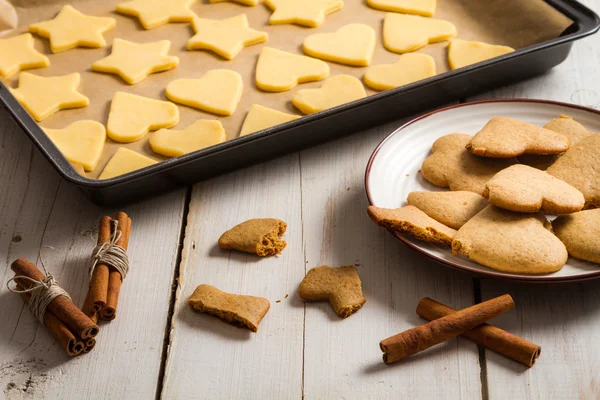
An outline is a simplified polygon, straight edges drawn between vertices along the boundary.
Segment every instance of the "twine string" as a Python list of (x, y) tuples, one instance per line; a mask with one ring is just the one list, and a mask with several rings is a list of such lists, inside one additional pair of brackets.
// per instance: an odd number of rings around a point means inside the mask
[(96, 246), (92, 252), (92, 264), (89, 271), (89, 276), (91, 280), (95, 267), (99, 264), (104, 264), (114, 267), (120, 274), (123, 280), (126, 276), (129, 270), (129, 260), (125, 249), (117, 244), (122, 235), (122, 231), (118, 230), (118, 220), (112, 220), (114, 227), (110, 240)]
[[(7, 282), (7, 287), (9, 291), (20, 294), (25, 293), (30, 293), (31, 297), (28, 303), (28, 307), (36, 319), (37, 319), (43, 324), (44, 317), (47, 308), (53, 300), (60, 296), (64, 296), (71, 300), (70, 295), (63, 289), (59, 286), (57, 280), (48, 271), (44, 262), (41, 249), (46, 248), (54, 249), (49, 246), (43, 246), (40, 250), (39, 257), (43, 271), (44, 277), (41, 281), (22, 275), (16, 275)], [(10, 287), (10, 282), (16, 282), (17, 279), (31, 283), (30, 287), (26, 289), (21, 289)]]

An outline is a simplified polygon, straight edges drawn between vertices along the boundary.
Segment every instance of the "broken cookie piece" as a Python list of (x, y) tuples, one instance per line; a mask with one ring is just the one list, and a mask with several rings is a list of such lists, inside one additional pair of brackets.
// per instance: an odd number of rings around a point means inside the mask
[(286, 231), (287, 223), (278, 219), (264, 218), (262, 219), (252, 219), (244, 222), (225, 232), (219, 239), (218, 243), (220, 248), (227, 249), (233, 249), (245, 252), (256, 254), (263, 257), (278, 254), (286, 247), (287, 243), (280, 238)]
[(307, 301), (329, 301), (338, 316), (345, 318), (349, 316), (361, 308), (366, 301), (363, 295), (360, 278), (354, 266), (342, 266), (338, 268), (324, 265), (310, 269), (304, 278), (301, 283), (298, 290), (300, 299)]
[(257, 332), (259, 324), (270, 308), (270, 303), (266, 298), (244, 295), (229, 294), (207, 284), (202, 284), (197, 287), (188, 301), (188, 304), (191, 309), (214, 316), (232, 325), (249, 329), (253, 332)]

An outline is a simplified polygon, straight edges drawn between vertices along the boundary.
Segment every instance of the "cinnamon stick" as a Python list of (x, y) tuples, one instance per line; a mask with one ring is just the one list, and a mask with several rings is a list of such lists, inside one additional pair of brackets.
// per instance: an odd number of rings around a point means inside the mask
[[(463, 334), (461, 336), (476, 343), (530, 367), (534, 365), (541, 352), (540, 346), (519, 337), (494, 326), (486, 324), (482, 324), (474, 329)], [(424, 298), (419, 303), (417, 309), (417, 314), (422, 317), (430, 321), (438, 319), (457, 312), (457, 310), (429, 298)]]
[[(51, 312), (47, 311), (44, 316), (43, 324), (54, 338), (59, 342), (61, 346), (70, 357), (78, 356), (84, 349), (84, 343), (76, 338), (74, 334), (68, 329), (66, 325)], [(25, 302), (29, 303), (31, 297), (31, 293), (20, 293)], [(23, 290), (23, 288), (17, 285), (18, 290)]]
[(83, 349), (83, 353), (87, 354), (88, 353), (95, 347), (96, 343), (96, 339), (94, 338), (88, 338), (85, 342), (85, 346)]
[(82, 312), (96, 324), (97, 324), (98, 320), (98, 312), (94, 311), (93, 304), (91, 300), (91, 296), (89, 290), (86, 296), (84, 303), (82, 307)]
[[(118, 299), (122, 282), (122, 276), (115, 268), (109, 267), (109, 278), (107, 292), (107, 301), (105, 307), (100, 312), (100, 317), (104, 320), (113, 320), (116, 316), (116, 311), (118, 304)], [(131, 219), (123, 212), (119, 212), (115, 215), (118, 222), (118, 228), (121, 232), (121, 236), (116, 245), (123, 247), (127, 251), (130, 236), (131, 224)]]
[[(92, 310), (97, 313), (105, 306), (107, 299), (109, 276), (109, 269), (107, 265), (99, 263), (95, 267), (91, 277), (88, 295), (90, 298), (91, 311), (86, 309), (86, 313), (90, 314)], [(112, 222), (111, 218), (107, 216), (103, 216), (100, 222), (97, 245), (100, 245), (109, 241), (111, 236)]]
[(513, 308), (514, 302), (510, 295), (504, 295), (456, 312), (388, 338), (380, 342), (380, 348), (384, 352), (383, 359), (386, 364), (390, 364), (417, 353), (469, 331), (498, 315)]
[[(97, 325), (92, 321), (65, 296), (59, 296), (50, 303), (47, 309), (51, 312), (59, 319), (74, 333), (82, 338), (86, 339), (97, 335), (99, 330)], [(28, 277), (35, 280), (43, 280), (45, 277), (39, 269), (33, 264), (24, 259), (18, 259), (12, 263), (11, 268), (15, 273), (15, 275), (20, 275)], [(31, 288), (31, 283), (25, 280), (16, 279), (16, 283), (20, 286), (26, 289)]]

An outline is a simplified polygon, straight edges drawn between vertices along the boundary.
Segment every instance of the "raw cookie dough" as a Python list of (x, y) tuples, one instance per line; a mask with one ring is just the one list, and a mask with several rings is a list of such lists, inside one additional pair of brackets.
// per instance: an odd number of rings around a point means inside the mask
[(22, 72), (19, 77), (19, 83), (17, 89), (11, 89), (11, 93), (22, 105), (37, 122), (41, 121), (49, 117), (57, 111), (64, 109), (84, 107), (89, 104), (89, 99), (77, 91), (80, 81), (80, 73), (74, 73), (61, 76), (47, 77), (43, 77), (31, 74), (26, 72)]
[(399, 13), (412, 14), (428, 17), (432, 17), (435, 12), (437, 0), (367, 0), (367, 4), (372, 8), (385, 11), (390, 11)]
[(233, 114), (241, 98), (243, 90), (243, 82), (240, 74), (234, 71), (225, 69), (216, 69), (206, 72), (202, 77), (195, 79), (179, 79), (171, 82), (167, 85), (166, 92), (166, 96), (172, 101), (202, 110), (216, 114), (229, 116)]
[(322, 24), (325, 20), (325, 16), (335, 11), (340, 10), (343, 6), (343, 0), (265, 0), (265, 4), (274, 11), (268, 22), (273, 25), (278, 24), (296, 24), (311, 27), (316, 27)]
[(117, 38), (113, 42), (112, 51), (111, 55), (97, 61), (92, 64), (92, 70), (99, 72), (113, 73), (118, 75), (129, 84), (134, 84), (140, 82), (152, 73), (163, 71), (173, 68), (179, 64), (179, 57), (167, 55), (171, 44), (170, 40), (165, 40), (149, 43), (142, 43), (140, 44)]
[(329, 67), (325, 62), (309, 57), (286, 52), (269, 47), (265, 47), (261, 52), (257, 63), (256, 72), (256, 83), (257, 87), (265, 91), (274, 92), (281, 92), (289, 90), (295, 87), (299, 83), (321, 80), (329, 76)]
[(224, 58), (231, 61), (244, 47), (260, 43), (266, 41), (268, 36), (266, 32), (257, 31), (249, 27), (247, 18), (245, 13), (237, 16), (220, 20), (215, 20), (200, 18), (195, 18), (192, 23), (193, 30), (197, 34), (188, 40), (186, 47), (189, 50), (199, 50), (204, 49), (212, 51)]
[(368, 25), (355, 23), (346, 25), (332, 33), (321, 33), (313, 34), (305, 38), (303, 45), (303, 50), (307, 55), (325, 60), (353, 66), (368, 66), (371, 62), (376, 42), (376, 35), (374, 29)]
[(587, 210), (568, 215), (560, 216), (553, 221), (552, 224), (555, 235), (564, 243), (570, 255), (580, 259), (600, 264), (600, 209)]
[(567, 183), (545, 172), (526, 165), (517, 164), (509, 167), (499, 172), (490, 180), (486, 184), (483, 196), (487, 198), (491, 204), (501, 208), (517, 212), (531, 213), (542, 211), (547, 214), (565, 214), (580, 211), (583, 207), (585, 202), (582, 193)]
[(325, 80), (321, 88), (311, 89), (303, 89), (296, 92), (292, 99), (293, 105), (305, 114), (310, 114), (318, 112), (357, 100), (366, 97), (366, 92), (360, 80), (354, 76), (348, 75), (339, 75)]
[(63, 129), (51, 129), (45, 128), (44, 131), (68, 161), (82, 166), (87, 171), (92, 171), (98, 162), (102, 154), (106, 138), (106, 133), (104, 125), (98, 122), (90, 120), (83, 120), (72, 123)]
[(91, 16), (83, 14), (70, 5), (65, 5), (54, 19), (33, 24), (29, 26), (29, 31), (49, 39), (51, 52), (55, 53), (71, 49), (77, 47), (101, 48), (106, 46), (106, 42), (103, 36), (103, 33), (115, 27), (117, 22), (114, 18)]
[(387, 13), (384, 20), (383, 31), (383, 37), (384, 45), (387, 50), (398, 53), (408, 53), (419, 49), (431, 43), (435, 43), (447, 40), (457, 35), (456, 27), (450, 22), (438, 19), (428, 18), (419, 16), (391, 13)]
[(364, 81), (370, 87), (376, 90), (387, 90), (402, 86), (424, 79), (434, 76), (436, 72), (435, 60), (429, 55), (419, 53), (403, 54), (394, 64), (378, 65), (369, 68), (364, 75)]
[(123, 147), (120, 147), (113, 156), (105, 167), (102, 173), (99, 177), (100, 180), (113, 178), (142, 168), (156, 164), (157, 162), (136, 152)]
[(159, 154), (170, 157), (176, 157), (202, 149), (226, 141), (226, 134), (220, 122), (216, 120), (198, 120), (182, 130), (166, 129), (161, 129), (155, 132), (150, 136), (149, 143), (153, 151)]
[(490, 268), (509, 273), (528, 274), (539, 274), (550, 273), (560, 270), (566, 263), (568, 256), (567, 250), (563, 244), (549, 229), (549, 223), (543, 213), (528, 214), (511, 212), (490, 205), (470, 220), (458, 230), (452, 243), (452, 251), (454, 255), (461, 254), (472, 260)]
[(209, 3), (214, 3), (227, 2), (227, 1), (249, 6), (255, 6), (259, 4), (259, 0), (209, 0)]
[(189, 8), (196, 0), (134, 0), (118, 4), (116, 7), (117, 12), (123, 14), (137, 17), (142, 25), (146, 29), (151, 29), (170, 22), (191, 22), (196, 15)]
[(4, 39), (0, 39), (0, 76), (8, 77), (22, 70), (36, 68), (41, 68), (49, 66), (49, 59), (34, 48), (34, 37), (29, 33), (25, 33), (18, 36)]
[(240, 137), (256, 132), (300, 118), (300, 116), (285, 113), (272, 109), (257, 104), (253, 104), (245, 119), (241, 130)]
[(179, 112), (177, 106), (170, 102), (157, 100), (124, 92), (117, 92), (112, 101), (108, 118), (107, 129), (107, 134), (111, 139), (121, 143), (127, 143), (136, 141), (143, 137), (150, 131), (175, 126), (179, 121)]
[(455, 39), (450, 41), (448, 48), (448, 61), (451, 69), (453, 70), (477, 63), (496, 57), (515, 51), (513, 48), (506, 46), (494, 45), (473, 41), (468, 41), (457, 39)]
[(432, 218), (441, 223), (453, 229), (458, 229), (489, 204), (487, 200), (478, 194), (467, 191), (444, 191), (440, 192), (410, 192), (407, 199), (407, 204), (415, 206)]

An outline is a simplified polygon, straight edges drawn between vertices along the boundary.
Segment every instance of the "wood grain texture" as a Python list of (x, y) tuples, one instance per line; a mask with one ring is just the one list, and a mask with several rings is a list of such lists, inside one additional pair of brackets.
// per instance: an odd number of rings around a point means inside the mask
[(69, 360), (52, 337), (33, 317), (18, 295), (8, 292), (5, 283), (12, 275), (9, 263), (20, 256), (36, 262), (41, 244), (53, 246), (55, 250), (45, 249), (42, 254), (48, 269), (71, 295), (75, 304), (81, 306), (87, 291), (89, 260), (100, 216), (115, 210), (104, 210), (92, 205), (74, 188), (62, 183), (45, 159), (32, 146), (25, 135), (15, 127), (4, 111), (0, 110), (0, 135), (2, 139), (0, 181), (7, 190), (0, 191), (0, 203), (2, 207), (0, 231), (1, 277), (0, 300), (0, 387), (7, 399), (39, 398), (154, 398), (158, 381), (165, 325), (171, 292), (172, 276), (175, 264), (185, 192), (180, 191), (125, 208), (134, 221), (134, 231), (128, 252), (132, 265), (131, 272), (124, 284), (119, 319), (101, 326), (96, 349), (88, 355)]
[[(303, 305), (294, 292), (304, 273), (302, 238), (300, 175), (298, 154), (286, 157), (198, 184), (194, 188), (189, 210), (177, 295), (172, 326), (172, 341), (166, 368), (163, 393), (165, 399), (300, 399), (302, 385)], [(247, 330), (228, 325), (214, 317), (192, 311), (187, 304), (188, 299), (198, 284), (208, 284), (230, 293), (246, 294), (264, 297), (270, 301), (271, 307), (254, 334)], [(218, 237), (224, 232), (246, 219), (263, 217), (283, 219), (288, 225), (285, 237), (288, 244), (280, 256), (262, 258), (255, 255), (217, 248)]]
[[(600, 300), (600, 282), (595, 281), (584, 283), (549, 285), (512, 284), (500, 281), (485, 280), (481, 282), (482, 301), (507, 292), (515, 299), (516, 309), (494, 320), (493, 324), (542, 346), (541, 356), (534, 367), (530, 369), (490, 351), (486, 351), (487, 369), (487, 383), (490, 399), (516, 398), (521, 399), (600, 399), (600, 348), (598, 344), (598, 322), (600, 318), (600, 309), (596, 306)], [(521, 97), (547, 99), (573, 103), (595, 108), (600, 108), (600, 38), (596, 35), (574, 44), (570, 57), (563, 63), (544, 75), (522, 83), (493, 91), (477, 98)], [(582, 2), (596, 12), (600, 12), (600, 0), (583, 0)]]

